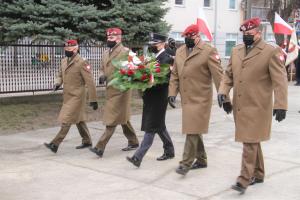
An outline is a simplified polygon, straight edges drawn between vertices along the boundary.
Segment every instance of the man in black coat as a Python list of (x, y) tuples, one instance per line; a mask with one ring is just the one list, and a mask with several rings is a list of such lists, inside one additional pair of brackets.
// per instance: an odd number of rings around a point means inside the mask
[[(143, 105), (142, 126), (141, 130), (146, 132), (145, 133), (143, 140), (140, 146), (132, 157), (127, 157), (127, 160), (136, 166), (139, 167), (144, 156), (152, 144), (154, 139), (155, 133), (157, 133), (163, 142), (164, 154), (156, 159), (160, 161), (170, 159), (174, 157), (174, 147), (172, 141), (168, 132), (166, 128), (165, 121), (166, 111), (168, 103), (168, 83), (166, 83), (157, 85), (145, 90), (143, 94)], [(172, 65), (174, 60), (165, 50), (164, 48), (167, 37), (162, 35), (153, 33), (151, 36), (151, 40), (149, 43), (149, 51), (153, 52), (156, 56), (156, 60), (161, 64), (168, 64)]]
[(174, 58), (176, 53), (177, 47), (176, 48), (176, 43), (175, 39), (171, 38), (168, 39), (168, 44), (165, 50), (166, 52), (167, 53), (172, 56), (173, 60)]

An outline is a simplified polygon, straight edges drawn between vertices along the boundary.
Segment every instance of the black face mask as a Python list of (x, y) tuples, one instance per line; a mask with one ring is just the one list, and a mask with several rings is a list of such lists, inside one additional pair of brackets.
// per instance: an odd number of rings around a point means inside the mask
[(149, 51), (155, 54), (159, 52), (156, 46), (152, 45), (154, 46), (149, 46), (148, 49)]
[(71, 57), (75, 54), (74, 53), (73, 51), (68, 51), (66, 49), (65, 53), (65, 56), (67, 57)]
[(243, 41), (246, 46), (249, 46), (253, 44), (254, 42), (254, 35), (243, 35)]
[(185, 43), (188, 48), (193, 48), (195, 45), (194, 39), (190, 38), (185, 37), (187, 38), (185, 38)]
[(107, 46), (110, 48), (112, 48), (117, 44), (116, 41), (111, 41), (107, 40)]

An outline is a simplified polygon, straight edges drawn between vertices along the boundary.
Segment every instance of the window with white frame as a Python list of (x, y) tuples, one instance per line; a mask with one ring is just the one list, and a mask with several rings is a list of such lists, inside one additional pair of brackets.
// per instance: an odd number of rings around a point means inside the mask
[(231, 53), (233, 47), (236, 46), (238, 35), (237, 33), (226, 33), (225, 49), (225, 57), (230, 57)]
[(211, 1), (209, 0), (204, 0), (203, 8), (204, 7), (211, 7)]
[(229, 9), (236, 9), (236, 0), (229, 0)]
[(184, 4), (184, 0), (175, 0), (175, 5), (178, 5), (183, 6)]

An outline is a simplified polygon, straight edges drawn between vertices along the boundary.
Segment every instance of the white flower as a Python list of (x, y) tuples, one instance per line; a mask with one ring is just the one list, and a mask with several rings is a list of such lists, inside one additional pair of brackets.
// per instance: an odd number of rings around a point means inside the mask
[(154, 77), (152, 73), (150, 76), (150, 83), (153, 84), (154, 82)]
[(144, 61), (147, 62), (151, 60), (151, 57), (147, 55), (144, 57)]
[(121, 64), (122, 67), (126, 67), (129, 63), (128, 61), (122, 61)]
[(136, 56), (134, 56), (133, 59), (132, 59), (134, 64), (137, 65), (141, 64), (142, 63), (140, 59)]
[(136, 53), (132, 52), (134, 51), (129, 51), (129, 56), (133, 57), (136, 56)]

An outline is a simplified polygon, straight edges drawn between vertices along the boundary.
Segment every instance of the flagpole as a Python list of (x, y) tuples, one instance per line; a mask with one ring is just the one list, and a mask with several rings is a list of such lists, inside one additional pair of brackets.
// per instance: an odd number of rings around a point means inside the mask
[(217, 6), (218, 8), (217, 4), (217, 0), (215, 0), (215, 9), (214, 18), (215, 18), (214, 22), (215, 20), (214, 25), (214, 45), (216, 48), (216, 44), (217, 32)]

